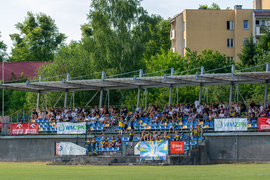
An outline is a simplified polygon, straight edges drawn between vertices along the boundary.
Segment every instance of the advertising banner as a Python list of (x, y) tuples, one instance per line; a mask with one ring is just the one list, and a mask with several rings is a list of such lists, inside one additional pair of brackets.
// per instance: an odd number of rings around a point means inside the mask
[(258, 130), (261, 131), (269, 131), (270, 129), (270, 118), (258, 118)]
[(38, 129), (39, 127), (38, 123), (11, 123), (10, 126), (10, 134), (13, 135), (23, 135), (38, 134)]
[(214, 119), (214, 131), (247, 131), (247, 118), (216, 118), (218, 119)]
[(86, 155), (86, 148), (84, 148), (80, 146), (70, 142), (59, 142), (61, 143), (56, 143), (56, 155)]
[(145, 142), (147, 141), (141, 141), (140, 144), (140, 157), (141, 161), (150, 160), (166, 160), (166, 155), (168, 151), (168, 141), (151, 141)]
[(134, 155), (140, 155), (140, 142), (138, 142), (134, 147)]
[(84, 122), (75, 123), (69, 122), (58, 122), (57, 125), (57, 134), (84, 134), (86, 131), (86, 123)]
[(170, 153), (173, 153), (171, 154), (175, 153), (179, 154), (180, 153), (184, 153), (184, 141), (170, 141)]

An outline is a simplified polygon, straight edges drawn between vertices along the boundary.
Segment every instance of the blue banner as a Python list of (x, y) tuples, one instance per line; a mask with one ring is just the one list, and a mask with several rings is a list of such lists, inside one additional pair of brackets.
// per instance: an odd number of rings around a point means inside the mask
[(141, 161), (150, 160), (166, 160), (166, 155), (168, 151), (168, 141), (141, 141), (140, 144), (140, 155)]

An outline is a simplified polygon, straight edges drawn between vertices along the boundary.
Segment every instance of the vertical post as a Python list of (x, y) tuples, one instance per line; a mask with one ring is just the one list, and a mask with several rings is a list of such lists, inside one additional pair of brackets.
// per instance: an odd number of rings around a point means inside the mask
[[(200, 84), (199, 97), (199, 101), (201, 104), (202, 100), (202, 84)], [(204, 66), (201, 66), (201, 75), (205, 74), (204, 73)]]
[[(40, 97), (41, 95), (40, 90), (37, 95), (37, 108), (35, 109), (39, 109), (40, 105)], [(43, 76), (39, 75), (39, 82), (42, 82), (42, 77)]]
[(206, 101), (208, 104), (208, 84), (206, 87), (206, 91), (207, 95)]
[[(4, 88), (2, 88), (2, 117), (4, 123)], [(2, 58), (2, 84), (4, 84), (4, 58)]]
[(177, 106), (178, 104), (178, 98), (179, 94), (178, 85), (177, 87)]
[(239, 100), (239, 95), (238, 88), (238, 84), (236, 85), (237, 95), (237, 103)]
[[(99, 106), (99, 110), (101, 108), (103, 99), (103, 90), (101, 87), (100, 91), (100, 95)], [(102, 83), (105, 78), (105, 73), (106, 72), (102, 71), (102, 75), (101, 79)]]
[[(169, 105), (173, 104), (172, 103), (172, 90), (173, 90), (171, 85), (169, 95)], [(174, 68), (171, 68), (171, 76), (175, 75), (174, 74)]]
[(145, 88), (145, 110), (147, 110), (148, 109), (147, 104), (147, 88)]
[[(268, 82), (266, 79), (265, 84), (265, 89), (264, 100), (268, 101), (267, 100), (268, 88)], [(269, 63), (266, 63), (266, 72), (270, 71), (269, 70)]]
[[(233, 91), (233, 84), (231, 81), (230, 90), (229, 103), (233, 102), (232, 101)], [(231, 77), (233, 78), (234, 73), (235, 69), (235, 67), (236, 66), (232, 65), (231, 70)]]
[(110, 98), (109, 93), (110, 92), (108, 88), (107, 92), (108, 90), (108, 111), (109, 109), (109, 105), (110, 103), (109, 104), (110, 100), (109, 102)]
[(202, 96), (202, 85), (200, 84), (199, 97), (199, 101), (201, 104), (202, 100), (201, 102)]
[(72, 94), (73, 96), (73, 108), (75, 105), (75, 92), (73, 90)]
[[(140, 106), (140, 100), (141, 92), (141, 88), (138, 88), (138, 92), (137, 101), (137, 108), (138, 106), (139, 104)], [(141, 68), (139, 72), (139, 77), (141, 78), (143, 75), (143, 71)]]
[[(67, 107), (67, 103), (68, 93), (68, 89), (67, 91), (66, 89), (65, 94), (64, 107)], [(71, 74), (67, 73), (67, 81), (71, 80), (70, 79), (70, 75)]]
[(229, 103), (233, 102), (232, 101), (233, 91), (233, 86), (232, 82), (230, 86), (230, 90)]

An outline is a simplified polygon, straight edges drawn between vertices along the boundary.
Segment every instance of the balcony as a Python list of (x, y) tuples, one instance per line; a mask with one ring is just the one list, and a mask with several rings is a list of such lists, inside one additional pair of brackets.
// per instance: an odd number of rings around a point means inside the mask
[(170, 40), (175, 40), (176, 38), (176, 30), (171, 30), (170, 35)]
[(257, 26), (255, 31), (255, 35), (258, 36), (264, 35), (266, 33), (263, 33), (266, 27), (264, 26)]

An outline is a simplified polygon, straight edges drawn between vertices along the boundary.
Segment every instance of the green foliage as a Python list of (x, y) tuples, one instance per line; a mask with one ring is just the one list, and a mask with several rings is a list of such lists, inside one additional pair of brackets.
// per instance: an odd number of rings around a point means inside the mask
[(1, 31), (0, 33), (0, 61), (1, 63), (5, 54), (6, 54), (7, 46), (1, 39)]
[(257, 54), (258, 54), (258, 50), (257, 46), (254, 42), (253, 39), (253, 35), (251, 35), (249, 39), (245, 41), (245, 42), (241, 51), (242, 52), (238, 54), (238, 56), (241, 62), (242, 66), (244, 65), (250, 67), (248, 66), (253, 66), (258, 63), (256, 62), (258, 61), (254, 61), (253, 57)]
[(15, 25), (16, 29), (20, 31), (20, 34), (15, 33), (10, 35), (11, 39), (13, 42), (14, 47), (12, 50), (12, 56), (10, 60), (14, 62), (37, 61), (52, 61), (54, 57), (54, 54), (58, 47), (63, 43), (66, 38), (65, 34), (59, 33), (59, 32), (54, 20), (49, 16), (45, 14), (41, 13), (35, 15), (31, 12), (27, 12), (27, 16), (24, 22), (20, 22)]
[(259, 48), (264, 51), (269, 51), (270, 49), (270, 34), (269, 27), (265, 26), (261, 26), (261, 32), (265, 35), (260, 36), (259, 43)]
[(214, 3), (213, 2), (211, 6), (206, 5), (208, 4), (203, 5), (199, 5), (199, 8), (201, 8), (209, 10), (220, 10), (220, 6), (218, 4)]

